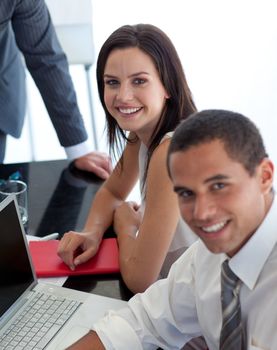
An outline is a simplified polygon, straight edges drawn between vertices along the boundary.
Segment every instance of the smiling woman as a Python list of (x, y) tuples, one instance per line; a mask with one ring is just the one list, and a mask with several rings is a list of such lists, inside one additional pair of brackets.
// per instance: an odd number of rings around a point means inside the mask
[[(97, 62), (97, 79), (99, 95), (107, 120), (110, 147), (115, 156), (119, 153), (120, 158), (114, 171), (98, 192), (93, 203), (83, 232), (70, 232), (65, 234), (61, 242), (58, 253), (67, 264), (72, 268), (93, 256), (97, 250), (106, 229), (112, 224), (117, 235), (119, 250), (120, 270), (125, 283), (134, 292), (141, 292), (159, 278), (167, 276), (172, 263), (196, 240), (196, 236), (180, 218), (176, 196), (172, 190), (172, 186), (166, 170), (166, 155), (172, 133), (181, 120), (186, 118), (196, 110), (177, 52), (167, 35), (158, 28), (149, 24), (124, 25), (113, 32), (104, 43), (100, 50)], [(139, 177), (142, 202), (139, 205), (133, 202), (126, 202), (127, 197), (134, 186)], [(83, 253), (74, 258), (74, 252), (81, 246)]]

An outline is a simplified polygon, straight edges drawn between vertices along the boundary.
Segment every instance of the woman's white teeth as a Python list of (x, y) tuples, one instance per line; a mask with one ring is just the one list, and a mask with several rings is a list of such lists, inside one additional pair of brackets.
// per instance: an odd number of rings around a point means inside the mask
[(220, 222), (222, 223), (218, 223), (210, 226), (202, 227), (202, 230), (208, 233), (215, 232), (216, 232), (223, 228), (226, 223), (227, 222)]
[(122, 109), (124, 108), (119, 108), (119, 111), (122, 113), (127, 114), (131, 114), (136, 112), (142, 108), (139, 107), (137, 108), (128, 108)]

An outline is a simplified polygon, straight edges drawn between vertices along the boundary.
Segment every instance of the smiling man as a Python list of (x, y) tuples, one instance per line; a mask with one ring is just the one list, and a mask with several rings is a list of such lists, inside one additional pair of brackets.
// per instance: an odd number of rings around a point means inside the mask
[(192, 338), (203, 335), (210, 350), (277, 349), (277, 314), (276, 310), (277, 298), (277, 230), (277, 204), (274, 200), (273, 181), (274, 166), (267, 156), (261, 136), (254, 124), (247, 118), (237, 113), (221, 110), (206, 110), (192, 115), (178, 127), (172, 139), (168, 154), (168, 170), (178, 197), (180, 210), (183, 218), (200, 239), (189, 248), (171, 268), (168, 278), (157, 282), (144, 293), (135, 295), (129, 302), (128, 307), (118, 312), (111, 312), (94, 326), (96, 332), (91, 332), (69, 349), (97, 349), (94, 345), (98, 343), (98, 349), (155, 349), (159, 347), (166, 349), (179, 349)]

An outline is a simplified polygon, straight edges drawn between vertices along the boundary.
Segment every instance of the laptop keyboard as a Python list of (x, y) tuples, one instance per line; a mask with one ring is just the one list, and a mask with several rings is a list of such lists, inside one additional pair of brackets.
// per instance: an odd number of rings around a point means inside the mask
[(15, 320), (10, 327), (6, 330), (4, 334), (0, 336), (0, 349), (7, 350), (43, 350), (50, 341), (70, 317), (77, 309), (81, 303), (76, 301), (69, 300), (64, 298), (51, 295), (47, 295), (42, 293), (36, 293), (35, 297), (31, 301), (20, 315)]

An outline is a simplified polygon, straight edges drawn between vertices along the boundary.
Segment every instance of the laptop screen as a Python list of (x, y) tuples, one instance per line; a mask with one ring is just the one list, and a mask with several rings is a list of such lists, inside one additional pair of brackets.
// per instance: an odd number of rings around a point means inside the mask
[(22, 232), (22, 228), (14, 199), (8, 198), (3, 201), (0, 205), (0, 318), (11, 306), (34, 282), (34, 278), (23, 236)]

